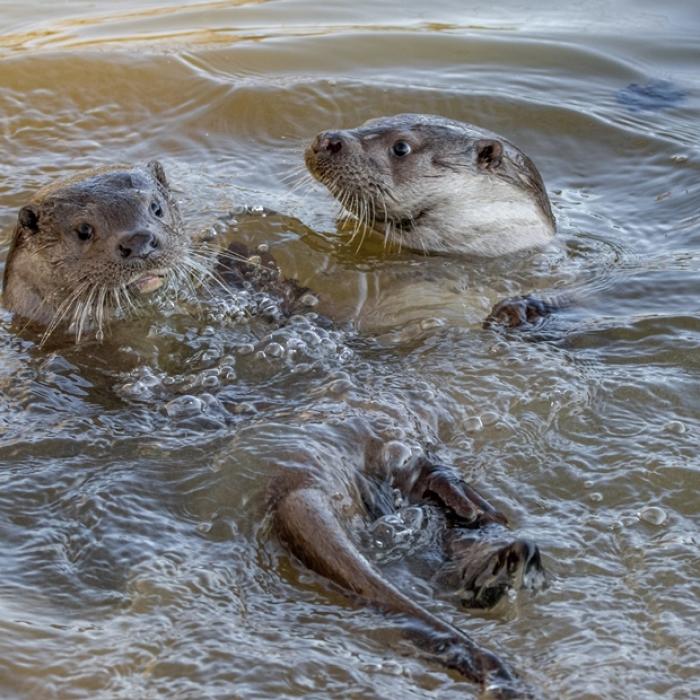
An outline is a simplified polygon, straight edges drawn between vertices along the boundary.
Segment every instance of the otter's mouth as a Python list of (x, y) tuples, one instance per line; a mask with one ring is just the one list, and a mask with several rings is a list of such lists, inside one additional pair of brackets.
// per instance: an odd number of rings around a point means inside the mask
[(418, 225), (423, 222), (424, 217), (429, 213), (429, 209), (421, 209), (414, 215), (407, 217), (396, 219), (392, 223), (401, 230), (410, 231)]
[(134, 289), (140, 294), (145, 295), (150, 294), (162, 287), (165, 282), (167, 274), (166, 270), (157, 269), (142, 272), (135, 276), (127, 285), (130, 289)]

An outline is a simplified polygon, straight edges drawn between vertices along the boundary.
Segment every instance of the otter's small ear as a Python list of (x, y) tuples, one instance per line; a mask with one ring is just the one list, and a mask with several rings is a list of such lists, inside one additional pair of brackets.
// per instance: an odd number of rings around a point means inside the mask
[(157, 160), (153, 160), (147, 163), (147, 168), (151, 173), (154, 177), (164, 188), (169, 189), (169, 184), (166, 177), (164, 169), (161, 163)]
[(37, 208), (32, 205), (26, 205), (20, 209), (18, 216), (18, 227), (27, 231), (32, 234), (39, 232), (39, 214)]
[(503, 153), (503, 146), (500, 141), (492, 139), (482, 139), (475, 142), (476, 162), (479, 168), (485, 170), (495, 169), (501, 164)]

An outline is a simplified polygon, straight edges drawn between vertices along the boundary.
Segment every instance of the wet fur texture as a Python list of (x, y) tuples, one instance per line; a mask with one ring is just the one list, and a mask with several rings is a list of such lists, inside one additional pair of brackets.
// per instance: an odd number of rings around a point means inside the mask
[(152, 273), (182, 284), (182, 270), (186, 268), (190, 244), (183, 228), (181, 217), (160, 163), (153, 161), (142, 168), (110, 167), (92, 170), (58, 182), (37, 192), (19, 213), (6, 263), (3, 284), (3, 303), (11, 312), (47, 328), (46, 336), (61, 324), (67, 326), (78, 340), (88, 328), (100, 331), (113, 313), (132, 306), (138, 294), (131, 285), (140, 277)]
[(493, 257), (544, 245), (554, 236), (555, 223), (547, 193), (537, 168), (525, 154), (503, 137), (475, 126), (433, 115), (402, 114), (370, 120), (355, 129), (321, 132), (306, 150), (305, 158), (308, 169), (366, 229), (379, 231), (387, 244), (429, 253), (463, 254)]
[[(19, 213), (4, 277), (4, 302), (12, 311), (52, 329), (65, 318), (78, 336), (92, 323), (100, 329), (110, 310), (110, 298), (117, 308), (128, 301), (134, 278), (156, 270), (181, 285), (186, 270), (197, 271), (178, 211), (161, 166), (153, 162), (145, 168), (98, 170), (40, 191)], [(403, 631), (435, 659), (489, 690), (491, 698), (525, 697), (528, 693), (512, 670), (494, 654), (478, 646), (468, 635), (438, 617), (388, 581), (356, 546), (342, 521), (334, 501), (338, 485), (334, 483), (333, 465), (315, 466), (302, 460), (298, 467), (271, 481), (270, 506), (278, 535), (298, 557), (312, 569), (339, 585), (344, 591), (399, 618)], [(390, 483), (412, 502), (432, 504), (455, 526), (444, 540), (443, 555), (452, 561), (454, 574), (472, 598), (489, 605), (516, 582), (514, 575), (540, 563), (535, 545), (507, 541), (496, 548), (477, 545), (481, 528), (505, 525), (506, 519), (461, 478), (455, 469), (420, 458), (412, 465), (393, 469), (368, 457), (356, 466), (358, 480), (377, 485), (369, 494)], [(278, 269), (269, 255), (254, 261), (245, 249), (233, 247), (220, 260), (218, 280), (235, 287), (260, 284), (278, 293), (290, 312), (306, 290), (280, 278)], [(79, 234), (89, 225), (91, 235), (84, 241)], [(372, 455), (382, 451), (375, 444)]]

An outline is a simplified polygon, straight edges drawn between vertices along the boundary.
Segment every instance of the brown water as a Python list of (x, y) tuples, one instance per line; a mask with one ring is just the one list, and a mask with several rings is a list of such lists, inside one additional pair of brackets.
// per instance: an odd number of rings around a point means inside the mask
[[(280, 330), (258, 319), (236, 320), (245, 300), (210, 300), (192, 311), (164, 301), (149, 315), (115, 328), (105, 342), (41, 348), (4, 313), (0, 334), (0, 536), (0, 698), (473, 698), (475, 688), (405, 647), (382, 614), (355, 606), (288, 557), (269, 530), (263, 502), (270, 477), (306, 461), (318, 463), (341, 484), (349, 484), (363, 442), (371, 434), (410, 446), (430, 443), (509, 514), (518, 531), (540, 543), (553, 584), (537, 596), (523, 595), (494, 614), (473, 615), (394, 564), (400, 586), (510, 661), (546, 698), (700, 698), (700, 569), (698, 521), (700, 474), (700, 13), (695, 0), (664, 3), (587, 0), (572, 8), (560, 3), (391, 2), (315, 3), (307, 0), (169, 3), (165, 0), (49, 3), (27, 0), (0, 6), (0, 225), (7, 231), (28, 194), (54, 177), (91, 165), (162, 158), (193, 231), (217, 225), (222, 237), (269, 244), (287, 274), (312, 287), (339, 325), (328, 331), (307, 316)], [(319, 130), (399, 111), (435, 112), (486, 126), (513, 139), (538, 162), (551, 193), (559, 225), (558, 247), (508, 262), (449, 261), (383, 254), (376, 242), (357, 253), (336, 226), (333, 200), (319, 187), (292, 188), (304, 144)], [(549, 324), (550, 340), (505, 339), (478, 324), (493, 298), (552, 285), (574, 287), (582, 304)], [(656, 82), (666, 98), (641, 104), (633, 88)]]

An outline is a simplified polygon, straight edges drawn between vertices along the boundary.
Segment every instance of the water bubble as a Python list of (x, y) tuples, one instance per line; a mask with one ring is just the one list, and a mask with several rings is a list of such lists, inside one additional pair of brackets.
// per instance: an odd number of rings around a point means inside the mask
[(389, 465), (401, 467), (405, 466), (413, 457), (413, 449), (408, 445), (402, 442), (393, 440), (386, 443), (383, 447), (382, 453), (383, 459)]
[(626, 516), (622, 516), (619, 520), (619, 526), (624, 529), (624, 528), (628, 528), (632, 527), (637, 524), (638, 519), (633, 516), (628, 515)]
[(417, 531), (422, 528), (425, 520), (425, 515), (423, 509), (417, 506), (411, 506), (404, 509), (401, 514), (403, 522), (409, 531)]
[(396, 662), (392, 661), (384, 661), (380, 667), (382, 672), (389, 675), (393, 675), (398, 676), (403, 674), (403, 670), (400, 664)]
[(238, 346), (237, 351), (239, 355), (248, 355), (252, 354), (255, 350), (255, 346), (250, 343), (246, 343)]
[(139, 380), (139, 381), (124, 384), (121, 388), (122, 395), (130, 398), (139, 399), (148, 398), (152, 393), (145, 383)]
[(283, 356), (285, 352), (284, 346), (277, 342), (273, 342), (268, 344), (265, 348), (264, 352), (266, 356), (271, 357), (277, 358)]
[(219, 377), (215, 375), (210, 375), (212, 376), (207, 376), (203, 378), (201, 382), (201, 386), (205, 388), (215, 388), (219, 386), (220, 382)]
[(224, 381), (232, 381), (236, 379), (237, 375), (235, 369), (230, 365), (225, 365), (220, 368), (219, 374), (220, 378)]
[(317, 346), (321, 343), (321, 338), (317, 334), (310, 330), (307, 330), (302, 332), (301, 336), (306, 343), (311, 346)]
[(312, 308), (318, 305), (319, 301), (318, 297), (311, 293), (305, 293), (300, 297), (299, 302), (304, 306)]
[(664, 431), (675, 434), (684, 434), (687, 430), (686, 426), (682, 421), (678, 420), (674, 420), (667, 422), (664, 426)]
[(445, 326), (445, 320), (433, 317), (421, 319), (419, 326), (420, 325), (421, 330), (426, 331)]
[(501, 354), (509, 350), (510, 346), (504, 341), (498, 341), (494, 343), (489, 347), (489, 352), (492, 354)]
[(338, 397), (342, 397), (354, 388), (352, 384), (348, 379), (338, 379), (329, 383), (326, 388), (326, 393)]
[(667, 514), (662, 508), (654, 506), (648, 506), (644, 508), (637, 514), (639, 519), (647, 523), (654, 525), (659, 526), (665, 523), (667, 519)]
[(166, 404), (165, 411), (169, 417), (184, 417), (197, 415), (202, 413), (204, 409), (204, 402), (198, 397), (190, 395), (184, 395), (174, 399)]
[(140, 372), (140, 380), (145, 386), (150, 387), (155, 387), (161, 384), (161, 378), (154, 373), (151, 369), (147, 367), (143, 367)]
[(463, 424), (465, 431), (475, 432), (483, 430), (483, 422), (479, 416), (474, 416), (464, 420)]
[(328, 353), (331, 354), (335, 353), (337, 349), (337, 345), (334, 341), (329, 338), (324, 338), (320, 344), (322, 349)]
[(219, 351), (212, 349), (206, 350), (201, 356), (201, 360), (206, 363), (212, 362), (218, 359), (220, 355)]
[(499, 414), (493, 411), (485, 411), (480, 416), (482, 424), (486, 426), (495, 424), (499, 419)]

